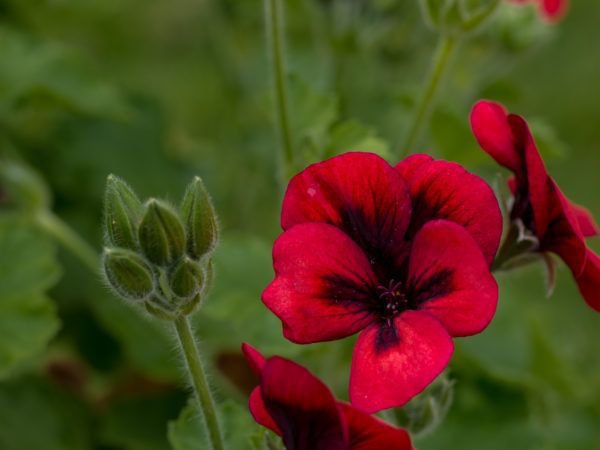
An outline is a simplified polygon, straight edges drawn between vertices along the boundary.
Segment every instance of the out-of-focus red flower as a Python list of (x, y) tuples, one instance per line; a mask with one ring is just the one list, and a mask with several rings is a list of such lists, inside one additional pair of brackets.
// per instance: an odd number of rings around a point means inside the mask
[(325, 384), (300, 365), (280, 357), (264, 358), (258, 351), (247, 344), (243, 344), (242, 348), (250, 366), (260, 378), (260, 385), (253, 390), (249, 402), (249, 408), (256, 422), (273, 431), (282, 438), (288, 450), (413, 450), (410, 438), (405, 430), (393, 427), (378, 419), (356, 409), (346, 403), (337, 401)]
[(551, 252), (560, 256), (573, 272), (584, 299), (594, 309), (600, 311), (600, 258), (586, 246), (585, 238), (599, 235), (600, 230), (594, 219), (588, 210), (569, 201), (549, 175), (526, 122), (522, 117), (509, 113), (501, 104), (487, 101), (480, 101), (475, 105), (471, 114), (471, 123), (473, 131), (481, 147), (501, 165), (512, 171), (515, 176), (509, 180), (510, 188), (514, 195), (514, 202), (511, 211), (511, 221), (520, 221), (524, 227), (539, 240), (538, 252)]
[(273, 257), (276, 277), (263, 293), (262, 300), (282, 321), (285, 336), (293, 342), (304, 344), (338, 339), (361, 332), (354, 350), (350, 381), (350, 398), (353, 405), (369, 413), (403, 405), (432, 382), (447, 365), (453, 351), (452, 337), (473, 335), (483, 330), (493, 318), (497, 301), (497, 284), (488, 270), (498, 247), (502, 225), (500, 209), (493, 192), (485, 182), (456, 164), (434, 160), (426, 155), (414, 155), (394, 167), (372, 153), (348, 153), (308, 167), (291, 180), (285, 196), (282, 213), (283, 233), (274, 244)]
[(537, 3), (541, 14), (544, 18), (552, 22), (558, 21), (563, 18), (567, 11), (569, 7), (569, 0), (511, 0), (512, 2), (517, 3), (529, 3), (533, 2)]

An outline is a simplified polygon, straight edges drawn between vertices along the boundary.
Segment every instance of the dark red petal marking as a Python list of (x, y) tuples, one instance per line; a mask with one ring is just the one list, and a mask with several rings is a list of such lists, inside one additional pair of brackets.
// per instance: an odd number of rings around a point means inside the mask
[(282, 320), (286, 337), (296, 343), (309, 343), (337, 339), (351, 335), (364, 328), (374, 320), (369, 311), (377, 281), (371, 269), (368, 259), (359, 247), (339, 229), (331, 225), (319, 223), (308, 223), (295, 226), (282, 234), (274, 245), (273, 256), (276, 277), (263, 293), (262, 298), (267, 307)]
[(266, 360), (264, 356), (260, 352), (250, 345), (246, 343), (242, 343), (242, 350), (245, 357), (251, 370), (259, 377), (261, 376)]
[(479, 244), (489, 264), (491, 264), (498, 248), (502, 232), (502, 215), (494, 192), (484, 180), (477, 176), (468, 172), (458, 164), (444, 161), (427, 160), (421, 155), (415, 155), (399, 163), (396, 167), (406, 180), (411, 195), (413, 210), (412, 218), (406, 238), (412, 239), (426, 222), (437, 219), (446, 219), (464, 226)]
[(600, 257), (595, 253), (588, 249), (586, 263), (583, 271), (576, 279), (579, 289), (587, 304), (596, 311), (600, 312)]
[(360, 334), (354, 349), (350, 381), (350, 397), (352, 405), (368, 413), (372, 413), (385, 409), (402, 406), (428, 386), (447, 366), (453, 351), (453, 346), (451, 337), (439, 321), (427, 313), (419, 311), (406, 311), (394, 319), (389, 326), (385, 323), (372, 325)]
[(324, 384), (304, 368), (290, 361), (277, 357), (273, 357), (268, 360), (264, 368), (262, 380), (262, 395), (266, 409), (281, 431), (283, 440), (288, 450), (348, 450), (348, 436), (347, 429), (338, 410), (337, 403), (330, 391)]
[(413, 450), (409, 434), (405, 430), (391, 426), (375, 417), (360, 411), (345, 403), (338, 403), (339, 407), (348, 425), (350, 445), (348, 450)]
[(464, 228), (454, 223), (446, 221), (433, 221), (425, 225), (415, 238), (410, 259), (408, 284), (411, 294), (416, 297), (420, 308), (437, 318), (452, 336), (467, 336), (481, 332), (489, 323), (495, 314), (498, 296), (498, 286), (490, 271), (478, 245)]
[(393, 259), (404, 247), (404, 235), (410, 219), (411, 211), (411, 204), (406, 185), (397, 172), (383, 158), (371, 153), (354, 153), (344, 154), (310, 166), (291, 180), (284, 199), (282, 211), (282, 226), (285, 231), (294, 225), (309, 222), (320, 222), (334, 225), (342, 230), (348, 235), (372, 258)]
[(255, 421), (259, 424), (271, 430), (281, 436), (282, 432), (266, 408), (263, 398), (261, 388), (259, 385), (252, 392), (250, 396), (248, 405), (251, 413)]
[(504, 107), (497, 103), (484, 100), (476, 103), (473, 108), (471, 114), (471, 126), (474, 134), (480, 146), (501, 165), (516, 173), (521, 172), (522, 162), (522, 157), (517, 151), (512, 128), (508, 121), (508, 113)]

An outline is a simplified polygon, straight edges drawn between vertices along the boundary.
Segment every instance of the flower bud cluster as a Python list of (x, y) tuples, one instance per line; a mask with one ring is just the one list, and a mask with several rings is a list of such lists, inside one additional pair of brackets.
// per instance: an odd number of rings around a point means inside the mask
[(420, 0), (420, 6), (427, 23), (434, 29), (441, 32), (449, 34), (460, 35), (476, 30), (484, 24), (491, 17), (498, 7), (500, 0), (492, 0), (466, 3), (465, 0)]
[(112, 175), (108, 178), (105, 196), (105, 236), (106, 246), (103, 256), (103, 269), (107, 283), (118, 296), (126, 300), (143, 304), (152, 315), (167, 319), (190, 314), (197, 308), (209, 286), (212, 278), (212, 268), (211, 257), (218, 240), (217, 221), (211, 199), (200, 178), (196, 177), (189, 185), (179, 208), (175, 208), (164, 201), (152, 198), (143, 203), (124, 181)]

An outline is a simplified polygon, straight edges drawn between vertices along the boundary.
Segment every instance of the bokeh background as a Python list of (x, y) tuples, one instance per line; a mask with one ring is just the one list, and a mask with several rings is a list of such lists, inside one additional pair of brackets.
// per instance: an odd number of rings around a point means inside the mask
[[(283, 340), (278, 322), (260, 303), (260, 293), (272, 276), (270, 250), (277, 233), (281, 195), (276, 166), (280, 148), (273, 118), (269, 60), (266, 48), (261, 0), (1, 0), (0, 5), (0, 150), (4, 169), (11, 162), (36, 170), (52, 198), (51, 209), (100, 253), (102, 246), (101, 214), (104, 183), (109, 172), (125, 178), (142, 196), (159, 196), (177, 202), (192, 175), (201, 175), (212, 193), (222, 226), (222, 240), (215, 256), (216, 284), (195, 321), (234, 449), (252, 448), (248, 436), (260, 433), (245, 410), (246, 395), (253, 381), (240, 357), (239, 343), (246, 340), (268, 354), (280, 354), (308, 365), (344, 398), (353, 340), (300, 347)], [(4, 450), (186, 450), (205, 448), (193, 408), (185, 405), (188, 393), (168, 324), (153, 321), (111, 296), (99, 277), (40, 228), (29, 204), (0, 184), (0, 448)], [(600, 319), (582, 301), (568, 272), (560, 263), (556, 293), (547, 299), (543, 265), (536, 263), (521, 271), (499, 275), (502, 291), (497, 318), (482, 335), (460, 341), (449, 375), (455, 382), (455, 399), (445, 420), (428, 436), (414, 438), (419, 450), (475, 449), (596, 450), (600, 441)], [(463, 43), (420, 145), (414, 149), (459, 162), (495, 183), (501, 171), (477, 148), (468, 126), (469, 108), (481, 96), (498, 100), (529, 119), (552, 173), (570, 198), (587, 206), (600, 218), (600, 60), (596, 46), (600, 40), (600, 3), (592, 0), (574, 0), (567, 19), (554, 26), (543, 23), (532, 8), (505, 4), (489, 28)], [(437, 35), (424, 25), (415, 0), (286, 0), (288, 54), (293, 140), (302, 165), (347, 150), (371, 150), (395, 162)]]

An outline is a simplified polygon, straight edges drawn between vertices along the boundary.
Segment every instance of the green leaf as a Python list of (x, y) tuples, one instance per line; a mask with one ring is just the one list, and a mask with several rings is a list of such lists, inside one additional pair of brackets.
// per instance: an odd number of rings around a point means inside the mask
[(0, 448), (7, 450), (85, 450), (93, 448), (91, 444), (91, 417), (83, 404), (52, 386), (35, 378), (25, 378), (19, 381), (0, 384)]
[(324, 157), (328, 157), (350, 151), (367, 151), (376, 153), (385, 158), (391, 158), (390, 148), (388, 143), (377, 135), (376, 131), (355, 120), (347, 120), (334, 125), (329, 132), (328, 137), (328, 141), (325, 147)]
[(0, 221), (0, 378), (7, 376), (13, 369), (29, 360), (43, 350), (59, 328), (59, 321), (53, 304), (44, 294), (45, 290), (55, 283), (59, 275), (54, 253), (54, 245), (47, 237), (25, 220), (14, 217), (2, 217)]
[[(207, 448), (207, 439), (201, 415), (195, 400), (190, 400), (188, 404), (181, 412), (178, 419), (169, 423), (168, 432), (168, 438), (173, 450), (193, 450)], [(247, 449), (251, 445), (251, 440), (260, 427), (255, 423), (246, 407), (232, 401), (227, 401), (219, 405), (222, 426), (225, 431), (225, 438), (228, 448), (235, 449)]]
[(104, 444), (116, 447), (122, 450), (169, 450), (169, 445), (167, 439), (167, 424), (176, 417), (184, 402), (183, 397), (180, 392), (169, 392), (156, 395), (136, 395), (121, 399), (113, 403), (103, 419), (100, 429), (100, 439)]

